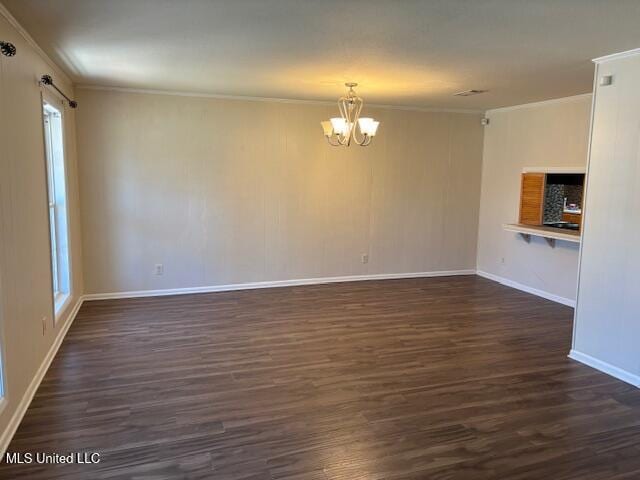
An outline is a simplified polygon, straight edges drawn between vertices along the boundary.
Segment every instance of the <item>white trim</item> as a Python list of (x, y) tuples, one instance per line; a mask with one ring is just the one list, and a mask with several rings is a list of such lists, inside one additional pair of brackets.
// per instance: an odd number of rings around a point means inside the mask
[(56, 74), (60, 76), (65, 82), (72, 86), (73, 86), (73, 82), (65, 71), (53, 61), (37, 43), (26, 30), (15, 18), (4, 5), (0, 1), (0, 16), (4, 17), (7, 21), (23, 38), (50, 67), (55, 70)]
[(522, 173), (532, 173), (571, 174), (586, 174), (586, 166), (580, 167), (559, 167), (548, 166), (544, 167), (525, 167), (522, 169)]
[(4, 457), (4, 455), (34, 396), (38, 388), (66, 335), (84, 301), (84, 297), (79, 297), (66, 322), (59, 332), (28, 387), (24, 393), (7, 425), (6, 429), (0, 435), (0, 458)]
[(571, 96), (552, 99), (529, 103), (511, 106), (501, 107), (487, 110), (486, 113), (488, 115), (494, 113), (510, 111), (524, 108), (528, 108), (539, 107), (548, 105), (559, 104), (577, 101), (584, 99), (593, 95), (590, 91), (589, 93), (585, 93)]
[(63, 317), (67, 309), (70, 304), (72, 297), (71, 293), (59, 293), (55, 299), (54, 297), (54, 320), (56, 324), (60, 318)]
[(576, 302), (574, 300), (556, 295), (542, 290), (536, 289), (514, 281), (494, 274), (478, 270), (477, 275), (490, 280), (495, 281), (503, 285), (535, 295), (567, 306), (575, 308)]
[(599, 57), (592, 59), (593, 62), (599, 64), (607, 61), (620, 59), (622, 58), (634, 56), (640, 54), (640, 48), (635, 48), (637, 49), (633, 49), (625, 51)]
[(573, 349), (571, 349), (568, 357), (573, 360), (577, 361), (616, 378), (634, 386), (640, 388), (640, 376), (631, 373), (625, 370)]
[[(80, 84), (75, 86), (76, 89), (107, 91), (122, 93), (143, 94), (174, 96), (220, 99), (225, 100), (268, 102), (275, 103), (295, 104), (325, 106), (336, 107), (337, 101), (312, 100), (249, 96), (217, 94), (197, 92), (164, 90), (109, 86)], [(473, 114), (482, 114), (485, 110), (426, 107), (393, 105), (367, 103), (367, 107), (373, 108), (397, 110), (410, 111)]]
[(595, 112), (598, 90), (597, 82), (600, 66), (596, 62), (594, 71), (593, 86), (594, 93), (592, 97), (590, 116), (587, 156), (585, 182), (584, 180), (582, 209), (584, 213), (582, 217), (582, 240), (580, 244), (578, 255), (578, 266), (576, 276), (577, 285), (576, 290), (576, 306), (574, 313), (572, 332), (572, 349), (575, 348), (575, 344), (577, 328), (578, 314), (578, 309), (580, 294), (580, 286), (582, 259), (584, 246), (584, 232), (588, 231), (589, 218), (586, 214), (586, 210), (588, 203), (588, 193), (589, 189), (591, 156)]
[(449, 276), (473, 275), (477, 272), (473, 269), (461, 270), (383, 274), (330, 277), (298, 279), (230, 284), (209, 286), (152, 290), (125, 291), (121, 292), (87, 294), (83, 297), (85, 301), (111, 299), (147, 297), (204, 293), (282, 287), (323, 284), (332, 283), (360, 281), (396, 279), (419, 278)]

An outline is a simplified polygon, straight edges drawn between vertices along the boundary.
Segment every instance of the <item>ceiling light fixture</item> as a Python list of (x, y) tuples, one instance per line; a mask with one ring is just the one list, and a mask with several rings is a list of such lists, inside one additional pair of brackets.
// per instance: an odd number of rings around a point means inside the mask
[(333, 146), (349, 146), (352, 141), (360, 146), (368, 146), (376, 134), (379, 123), (372, 118), (361, 118), (360, 116), (363, 106), (363, 100), (355, 94), (354, 88), (358, 83), (349, 82), (344, 85), (349, 88), (347, 95), (340, 98), (338, 102), (340, 117), (335, 117), (321, 123), (326, 138), (329, 144)]

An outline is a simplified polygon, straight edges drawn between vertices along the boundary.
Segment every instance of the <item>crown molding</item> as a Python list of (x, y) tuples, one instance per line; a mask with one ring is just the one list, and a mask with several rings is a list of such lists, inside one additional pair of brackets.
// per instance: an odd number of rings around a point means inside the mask
[(74, 83), (65, 71), (49, 57), (28, 32), (15, 18), (4, 5), (4, 4), (0, 2), (0, 16), (4, 17), (7, 21), (23, 38), (35, 51), (56, 73), (60, 78), (73, 87)]
[(597, 64), (612, 60), (613, 60), (639, 55), (640, 53), (640, 47), (635, 49), (629, 50), (612, 54), (599, 57), (593, 59), (592, 61)]
[[(225, 100), (250, 101), (263, 102), (307, 105), (326, 106), (336, 106), (336, 101), (311, 100), (278, 98), (216, 94), (197, 92), (165, 90), (123, 87), (83, 84), (75, 85), (76, 89), (107, 91), (122, 93), (144, 94), (218, 99)], [(367, 103), (366, 106), (372, 108), (411, 111), (441, 113), (480, 114), (484, 113), (484, 110), (468, 109), (459, 109), (428, 107), (417, 107), (381, 104)]]
[(592, 93), (590, 92), (588, 93), (580, 94), (571, 96), (558, 98), (523, 104), (519, 105), (509, 106), (492, 109), (486, 111), (486, 114), (496, 113), (527, 108), (539, 107), (549, 105), (573, 102), (592, 97)]

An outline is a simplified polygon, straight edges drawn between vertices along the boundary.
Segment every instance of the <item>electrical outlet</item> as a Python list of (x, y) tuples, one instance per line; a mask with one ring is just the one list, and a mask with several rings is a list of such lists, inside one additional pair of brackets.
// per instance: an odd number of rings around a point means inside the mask
[(367, 264), (369, 260), (369, 255), (365, 253), (361, 255), (361, 261), (363, 264)]
[(42, 335), (44, 336), (46, 332), (47, 328), (47, 317), (45, 316), (43, 317), (42, 318)]
[(164, 271), (164, 269), (163, 264), (156, 264), (154, 270), (154, 274), (157, 275), (163, 275)]

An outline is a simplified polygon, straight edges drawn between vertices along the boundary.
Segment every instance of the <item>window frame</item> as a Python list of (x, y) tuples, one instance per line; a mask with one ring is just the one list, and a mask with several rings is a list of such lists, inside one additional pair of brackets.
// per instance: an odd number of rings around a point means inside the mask
[[(6, 346), (4, 333), (4, 329), (2, 304), (4, 300), (2, 294), (0, 294), (0, 415), (8, 403), (7, 396), (5, 370), (6, 361), (5, 354)], [(0, 292), (2, 292), (2, 266), (0, 263)], [(0, 233), (2, 229), (2, 225), (0, 223)]]
[[(70, 304), (73, 293), (72, 256), (69, 210), (70, 203), (69, 186), (69, 166), (65, 123), (66, 114), (64, 101), (57, 97), (43, 90), (41, 97), (45, 177), (48, 227), (48, 237), (51, 280), (52, 302), (52, 319), (55, 327), (59, 318), (63, 316)], [(58, 242), (60, 226), (58, 216), (62, 214), (56, 209), (60, 207), (55, 198), (54, 158), (50, 153), (53, 149), (53, 126), (51, 120), (47, 126), (45, 112), (48, 108), (58, 113), (60, 118), (60, 143), (63, 171), (62, 180), (64, 184), (64, 221), (66, 229), (67, 292), (61, 289), (60, 257), (58, 259)], [(56, 257), (54, 262), (54, 247)]]
[[(8, 391), (6, 372), (6, 342), (4, 316), (4, 304), (5, 300), (4, 295), (3, 284), (4, 266), (2, 260), (2, 255), (0, 255), (0, 414), (2, 414), (8, 404)], [(0, 90), (0, 110), (4, 109), (4, 101), (5, 89)], [(0, 238), (3, 238), (4, 219), (2, 217), (2, 212), (0, 209)], [(5, 77), (2, 60), (0, 60), (0, 81), (4, 81)], [(0, 142), (5, 141), (4, 132), (0, 131)], [(0, 166), (3, 166), (2, 158), (5, 154), (0, 150)]]

